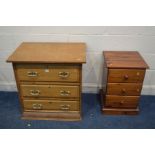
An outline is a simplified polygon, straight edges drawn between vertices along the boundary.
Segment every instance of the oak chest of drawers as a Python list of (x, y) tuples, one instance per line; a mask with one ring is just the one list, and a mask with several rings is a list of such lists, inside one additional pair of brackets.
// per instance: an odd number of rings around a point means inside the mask
[(22, 43), (16, 50), (8, 59), (7, 61), (13, 63), (13, 67), (21, 104), (22, 110), (22, 119), (35, 119), (58, 120), (81, 120), (81, 101), (82, 67), (82, 63), (86, 63), (85, 52), (85, 48), (86, 48), (84, 43)]
[(103, 87), (101, 91), (102, 107), (102, 112), (105, 114), (136, 114), (139, 112), (139, 108), (138, 104), (140, 97), (141, 92), (144, 78), (146, 69), (149, 68), (145, 61), (144, 60), (138, 52), (130, 51), (126, 52), (120, 51), (107, 51), (103, 52), (104, 57), (103, 78)]

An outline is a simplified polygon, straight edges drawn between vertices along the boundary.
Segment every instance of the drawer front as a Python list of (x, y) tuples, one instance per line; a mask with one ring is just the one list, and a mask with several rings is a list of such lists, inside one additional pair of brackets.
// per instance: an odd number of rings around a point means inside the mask
[(37, 64), (39, 65), (17, 65), (16, 67), (18, 79), (21, 81), (58, 81), (63, 82), (67, 81), (72, 82), (79, 82), (80, 80), (80, 67), (78, 66), (72, 66), (52, 65), (41, 65)]
[(79, 82), (80, 80), (80, 70), (79, 66), (64, 66), (66, 67), (60, 66), (56, 66), (51, 68), (53, 77), (52, 75), (52, 81), (64, 81), (75, 82)]
[(78, 111), (80, 110), (80, 106), (79, 101), (65, 101), (49, 100), (25, 100), (23, 101), (24, 107), (25, 112), (27, 110), (40, 110), (38, 111), (42, 110), (61, 111)]
[(110, 95), (106, 95), (105, 105), (106, 107), (121, 108), (135, 108), (138, 106), (139, 98), (141, 97), (137, 96), (120, 96)]
[(125, 82), (129, 83), (132, 82), (130, 83), (134, 82), (132, 83), (137, 82), (142, 83), (145, 75), (145, 70), (139, 69), (140, 70), (134, 69), (109, 69), (108, 72), (108, 82), (121, 82), (125, 83)]
[(126, 96), (124, 95), (133, 96), (139, 96), (141, 92), (142, 86), (142, 84), (132, 83), (108, 83), (107, 88), (107, 94), (110, 95), (121, 95)]
[(20, 88), (21, 88), (21, 92), (22, 96), (27, 97), (57, 97), (61, 98), (60, 97), (64, 98), (73, 97), (79, 97), (79, 86), (72, 86), (56, 85), (21, 85)]

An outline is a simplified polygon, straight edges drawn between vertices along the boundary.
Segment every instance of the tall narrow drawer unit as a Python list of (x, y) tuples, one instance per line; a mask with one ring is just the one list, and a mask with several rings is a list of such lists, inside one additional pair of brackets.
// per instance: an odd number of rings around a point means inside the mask
[(13, 67), (14, 71), (21, 104), (22, 112), (22, 119), (33, 119), (56, 120), (81, 120), (81, 102), (82, 70), (82, 63), (86, 63), (85, 52), (86, 47), (84, 43), (32, 43), (34, 42), (27, 43), (25, 42), (20, 45), (13, 54), (9, 57), (7, 61), (13, 63)]
[(149, 68), (148, 66), (139, 53), (135, 51), (107, 51), (103, 52), (104, 57), (103, 78), (103, 87), (101, 91), (102, 107), (102, 112), (105, 114), (137, 114), (139, 111), (139, 104), (138, 104), (140, 97), (141, 92), (144, 78), (145, 74), (145, 70)]

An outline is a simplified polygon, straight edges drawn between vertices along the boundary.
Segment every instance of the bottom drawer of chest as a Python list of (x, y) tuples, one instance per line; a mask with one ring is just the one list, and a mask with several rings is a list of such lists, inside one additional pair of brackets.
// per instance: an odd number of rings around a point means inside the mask
[(37, 111), (35, 110), (42, 111), (47, 111), (45, 110), (52, 111), (79, 111), (80, 109), (80, 105), (79, 101), (70, 101), (54, 100), (23, 100), (24, 111), (35, 111), (33, 110)]
[(135, 108), (138, 106), (139, 98), (141, 97), (137, 96), (122, 96), (110, 95), (106, 95), (105, 100), (105, 105), (106, 107), (121, 108)]

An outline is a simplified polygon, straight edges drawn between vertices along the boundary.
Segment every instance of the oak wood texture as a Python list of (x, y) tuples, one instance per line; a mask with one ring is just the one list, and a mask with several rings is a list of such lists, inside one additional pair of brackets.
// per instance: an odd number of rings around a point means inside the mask
[(65, 98), (74, 97), (78, 97), (80, 96), (79, 91), (79, 86), (72, 86), (56, 85), (20, 85), (21, 93), (22, 96), (25, 97), (54, 97)]
[(58, 120), (63, 121), (79, 121), (83, 118), (81, 118), (81, 113), (79, 111), (75, 112), (50, 112), (52, 111), (46, 112), (32, 112), (24, 111), (21, 118), (25, 120), (25, 119), (28, 120), (54, 120), (58, 121), (56, 120), (60, 121)]
[(115, 114), (113, 115), (121, 114), (125, 114), (129, 115), (138, 114), (139, 110), (139, 100), (145, 75), (145, 71), (149, 68), (147, 64), (138, 52), (134, 51), (104, 51), (103, 54), (104, 58), (104, 62), (103, 71), (104, 71), (102, 89), (101, 94), (102, 110), (103, 114)]
[(86, 59), (85, 56), (85, 47), (86, 47), (84, 43), (22, 43), (12, 55), (8, 58), (7, 62), (12, 62), (16, 81), (19, 94), (19, 99), (21, 104), (22, 118), (23, 119), (48, 120), (55, 120), (76, 121), (81, 120), (81, 98), (82, 76), (82, 63), (84, 63)]
[(7, 62), (22, 63), (76, 63), (85, 63), (86, 61), (86, 52), (85, 54), (86, 44), (84, 43), (59, 43), (41, 42), (23, 42), (15, 51), (7, 60)]
[(66, 82), (64, 81), (71, 82), (79, 82), (80, 80), (79, 74), (80, 68), (80, 66), (76, 65), (58, 65), (42, 64), (38, 65), (38, 64), (33, 65), (29, 64), (17, 64), (16, 66), (17, 70), (17, 74), (20, 81), (53, 81)]
[(49, 110), (54, 111), (59, 111), (57, 112), (62, 111), (60, 112), (64, 111), (66, 112), (67, 111), (78, 111), (80, 110), (79, 101), (72, 101), (56, 100), (39, 100), (35, 99), (29, 100), (31, 99), (26, 100), (26, 99), (22, 102), (24, 103), (24, 107), (25, 111), (44, 111), (48, 110), (49, 112)]

